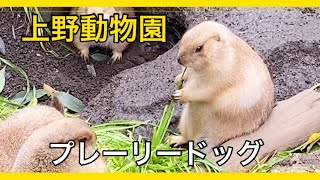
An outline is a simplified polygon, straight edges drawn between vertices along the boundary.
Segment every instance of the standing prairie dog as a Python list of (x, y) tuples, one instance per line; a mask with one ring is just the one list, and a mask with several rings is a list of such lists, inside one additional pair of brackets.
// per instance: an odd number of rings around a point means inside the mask
[[(84, 42), (80, 42), (81, 25), (79, 29), (79, 30), (75, 36), (74, 35), (74, 40), (73, 42), (76, 48), (79, 49), (81, 57), (85, 60), (85, 61), (89, 59), (89, 49), (90, 47), (99, 46), (106, 48), (110, 48), (111, 49), (113, 54), (111, 58), (112, 63), (122, 58), (122, 52), (125, 50), (129, 43), (125, 41), (126, 42), (121, 42), (115, 43), (113, 39), (113, 37), (108, 34), (108, 38), (106, 42), (98, 43), (94, 41)], [(128, 17), (133, 17), (135, 16), (134, 9), (132, 8), (126, 8), (104, 7), (78, 7), (76, 8), (72, 8), (71, 10), (71, 14), (80, 16), (83, 15), (99, 14), (103, 14), (103, 18), (108, 20), (109, 22), (110, 20), (110, 16), (114, 16), (114, 12), (119, 14), (119, 18), (122, 18), (123, 13), (128, 15)], [(80, 20), (78, 20), (78, 23), (80, 23)]]
[[(205, 140), (210, 146), (215, 147), (230, 139), (256, 130), (267, 118), (271, 112), (274, 106), (274, 86), (268, 70), (262, 59), (259, 56), (249, 45), (233, 33), (226, 27), (218, 23), (211, 21), (205, 21), (192, 28), (186, 32), (182, 39), (178, 55), (178, 62), (188, 69), (183, 77), (184, 83), (184, 87), (177, 91), (172, 95), (174, 99), (179, 100), (185, 103), (178, 128), (181, 132), (181, 136), (173, 136), (170, 140), (171, 145), (178, 146), (185, 143), (190, 140), (198, 142)], [(180, 80), (182, 73), (175, 78)]]
[[(104, 172), (106, 169), (106, 162), (102, 157), (97, 159), (92, 164), (81, 166), (79, 163), (79, 141), (85, 141), (85, 150), (86, 154), (85, 158), (89, 157), (93, 154), (96, 140), (96, 136), (87, 123), (80, 119), (74, 118), (65, 118), (64, 115), (53, 107), (45, 106), (37, 106), (33, 107), (27, 107), (12, 115), (2, 122), (0, 124), (0, 172)], [(49, 149), (49, 143), (66, 143), (70, 140), (75, 140), (75, 146), (66, 160), (60, 164), (56, 166), (53, 165), (52, 161), (60, 157), (63, 153), (63, 149)], [(58, 106), (57, 109), (62, 110)], [(57, 103), (52, 104), (57, 105)]]

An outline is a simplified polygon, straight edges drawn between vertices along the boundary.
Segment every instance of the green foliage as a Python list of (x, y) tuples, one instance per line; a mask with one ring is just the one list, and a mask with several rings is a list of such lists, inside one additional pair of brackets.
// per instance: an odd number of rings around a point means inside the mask
[(85, 106), (82, 101), (68, 93), (64, 92), (63, 92), (57, 91), (59, 92), (55, 92), (54, 94), (58, 99), (61, 104), (65, 107), (74, 112), (79, 113), (83, 110)]
[(30, 90), (30, 82), (29, 78), (23, 69), (10, 62), (10, 61), (1, 57), (0, 56), (0, 60), (5, 64), (10, 67), (24, 77), (26, 81), (26, 93), (24, 97), (23, 97), (19, 103), (22, 103), (25, 99)]
[(5, 86), (5, 79), (6, 81), (5, 76), (5, 68), (7, 67), (5, 67), (1, 70), (0, 71), (0, 94), (2, 92)]
[[(44, 22), (44, 20), (41, 14), (41, 13), (37, 7), (24, 7), (24, 10), (28, 20), (28, 23), (31, 24), (32, 22), (32, 15), (34, 14), (38, 15), (38, 21), (40, 22)], [(46, 52), (48, 52), (55, 56), (55, 57), (60, 58), (62, 57), (51, 47), (47, 47), (43, 42), (40, 42), (40, 45), (42, 49)], [(72, 54), (76, 54), (76, 52), (72, 49), (69, 47), (64, 43), (60, 41), (58, 41), (59, 44), (66, 49)], [(43, 36), (45, 35), (43, 29), (38, 30), (39, 36)], [(51, 35), (51, 30), (48, 28), (46, 28), (44, 29), (50, 37)], [(68, 56), (71, 54), (66, 54), (63, 58)]]
[(5, 98), (0, 96), (0, 122), (2, 121), (17, 110), (17, 109), (21, 107), (21, 105), (17, 104), (14, 103)]
[[(175, 102), (173, 99), (169, 105), (165, 107), (162, 117), (158, 125), (154, 127), (153, 135), (151, 139), (151, 153), (149, 161), (145, 164), (141, 166), (136, 166), (136, 161), (142, 159), (145, 154), (145, 140), (140, 136), (135, 139), (133, 134), (136, 127), (150, 125), (147, 121), (142, 121), (122, 120), (114, 121), (100, 125), (93, 126), (92, 129), (97, 134), (98, 140), (97, 144), (99, 149), (128, 150), (128, 156), (122, 157), (120, 156), (108, 157), (107, 166), (109, 172), (188, 172), (192, 171), (199, 172), (203, 171), (212, 172), (217, 172), (222, 171), (219, 167), (207, 159), (202, 160), (198, 158), (195, 159), (195, 166), (193, 170), (188, 164), (188, 151), (183, 149), (182, 156), (156, 156), (156, 150), (176, 150), (176, 148), (172, 148), (165, 142), (164, 138), (168, 131), (168, 127), (171, 121), (175, 107)], [(136, 140), (139, 142), (139, 156), (133, 156), (133, 141)], [(181, 79), (177, 85), (177, 89), (180, 89), (182, 84)], [(126, 130), (126, 135), (121, 132)]]
[[(183, 149), (182, 156), (171, 157), (167, 156), (156, 156), (156, 150), (175, 150), (175, 148), (172, 148), (167, 144), (161, 141), (159, 144), (156, 144), (152, 141), (151, 153), (149, 161), (145, 164), (141, 166), (136, 166), (136, 161), (142, 159), (145, 154), (145, 140), (140, 136), (135, 138), (133, 134), (135, 128), (139, 126), (151, 125), (146, 121), (120, 120), (116, 120), (105, 124), (92, 126), (92, 130), (97, 134), (97, 146), (99, 150), (105, 149), (120, 150), (128, 150), (128, 156), (118, 156), (108, 157), (107, 166), (109, 172), (190, 172), (193, 168), (188, 166), (188, 154), (186, 150)], [(199, 172), (203, 170), (201, 167), (204, 167), (207, 171), (212, 172), (216, 172), (221, 171), (217, 166), (208, 160), (195, 159), (195, 163), (196, 165), (194, 171)], [(133, 141), (135, 140), (139, 142), (139, 156), (133, 156)], [(153, 139), (162, 139), (159, 137), (153, 137)], [(125, 129), (126, 134), (122, 133)], [(163, 129), (165, 134), (166, 130), (167, 129)], [(159, 129), (161, 127), (156, 127)]]

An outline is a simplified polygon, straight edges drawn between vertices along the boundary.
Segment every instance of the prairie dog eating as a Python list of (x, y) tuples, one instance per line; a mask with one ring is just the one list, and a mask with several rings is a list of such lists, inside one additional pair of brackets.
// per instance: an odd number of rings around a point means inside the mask
[[(80, 27), (77, 33), (74, 37), (74, 41), (73, 42), (75, 46), (80, 52), (81, 57), (82, 57), (85, 61), (89, 59), (89, 48), (91, 47), (98, 46), (111, 49), (112, 51), (112, 55), (111, 59), (112, 63), (122, 58), (122, 54), (129, 44), (128, 42), (119, 42), (115, 43), (113, 39), (113, 37), (108, 34), (108, 38), (106, 42), (97, 43), (94, 41), (84, 42), (80, 42), (80, 37), (81, 27)], [(74, 15), (78, 15), (80, 19), (81, 14), (82, 15), (99, 14), (103, 14), (103, 18), (108, 20), (109, 21), (110, 20), (110, 16), (114, 15), (114, 13), (118, 13), (119, 14), (119, 18), (122, 18), (123, 13), (128, 15), (128, 17), (134, 17), (135, 15), (134, 10), (133, 8), (129, 8), (101, 7), (78, 7), (76, 8), (72, 8), (70, 14)], [(80, 22), (78, 19), (78, 23)]]
[[(185, 103), (178, 128), (182, 135), (171, 137), (170, 144), (176, 146), (183, 144), (190, 140), (197, 142), (204, 140), (212, 147), (217, 146), (228, 140), (256, 130), (260, 125), (264, 123), (274, 107), (274, 86), (269, 71), (260, 56), (244, 41), (234, 34), (226, 27), (221, 24), (211, 21), (205, 21), (188, 30), (182, 38), (178, 55), (178, 62), (188, 69), (183, 77), (184, 83), (182, 89), (178, 90), (172, 95), (174, 99), (179, 100)], [(182, 73), (175, 78), (178, 79), (182, 77)]]
[[(87, 123), (80, 119), (76, 118), (67, 118), (60, 112), (53, 107), (45, 106), (35, 106), (33, 107), (27, 107), (12, 115), (2, 122), (0, 124), (0, 172), (104, 172), (106, 169), (106, 163), (103, 157), (96, 159), (92, 164), (80, 166), (79, 161), (79, 141), (85, 141), (85, 146), (86, 158), (90, 157), (93, 153), (95, 148), (96, 136), (94, 132), (90, 128)], [(56, 166), (53, 165), (52, 161), (59, 158), (63, 153), (65, 149), (53, 149), (49, 148), (49, 143), (66, 143), (70, 140), (75, 140), (75, 146), (64, 162)]]

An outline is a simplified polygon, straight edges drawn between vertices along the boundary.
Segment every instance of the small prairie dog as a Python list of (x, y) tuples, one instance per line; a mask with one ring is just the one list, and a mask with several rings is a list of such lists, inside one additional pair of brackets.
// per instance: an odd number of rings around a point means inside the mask
[[(108, 34), (108, 38), (106, 42), (98, 43), (94, 41), (86, 42), (80, 42), (80, 37), (81, 27), (80, 27), (78, 32), (77, 33), (74, 37), (74, 41), (73, 42), (76, 48), (79, 49), (81, 57), (82, 57), (85, 61), (89, 59), (89, 49), (90, 47), (99, 46), (106, 48), (110, 48), (111, 49), (113, 54), (111, 58), (112, 63), (122, 58), (122, 52), (125, 50), (129, 43), (127, 42), (122, 42), (114, 43), (113, 37)], [(103, 18), (108, 20), (109, 21), (110, 20), (110, 16), (114, 15), (114, 13), (118, 13), (119, 14), (119, 18), (122, 18), (123, 13), (128, 15), (128, 17), (134, 17), (135, 15), (134, 10), (133, 8), (129, 8), (101, 7), (78, 7), (76, 8), (72, 8), (71, 10), (71, 14), (80, 16), (82, 15), (99, 14), (103, 14)], [(78, 23), (80, 22), (78, 19)]]
[[(96, 137), (95, 133), (91, 130), (86, 122), (80, 119), (74, 118), (67, 118), (60, 112), (53, 107), (45, 106), (36, 106), (32, 107), (27, 107), (12, 115), (2, 122), (0, 124), (0, 172), (102, 172), (106, 171), (106, 162), (102, 156), (90, 164), (81, 166), (79, 163), (79, 141), (85, 141), (85, 146), (86, 158), (90, 157), (93, 153), (95, 148)], [(48, 148), (50, 143), (66, 143), (70, 140), (75, 140), (75, 146), (65, 161), (55, 167), (52, 162), (52, 161), (59, 158), (63, 153), (64, 149), (56, 148), (52, 149)]]
[[(221, 24), (211, 21), (205, 21), (188, 30), (182, 38), (178, 55), (178, 62), (188, 69), (183, 77), (184, 83), (182, 89), (176, 90), (172, 97), (185, 103), (178, 128), (182, 136), (173, 136), (170, 140), (170, 144), (176, 147), (185, 143), (190, 140), (197, 142), (204, 140), (212, 147), (217, 146), (228, 140), (256, 130), (267, 118), (270, 114), (274, 106), (274, 86), (269, 72), (263, 61), (255, 51), (244, 41), (234, 34), (226, 27)], [(182, 73), (175, 78), (180, 80)]]

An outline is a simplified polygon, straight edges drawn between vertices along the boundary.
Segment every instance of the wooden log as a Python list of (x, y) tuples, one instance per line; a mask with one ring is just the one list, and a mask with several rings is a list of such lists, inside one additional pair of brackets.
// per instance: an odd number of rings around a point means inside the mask
[[(259, 152), (256, 158), (261, 159), (267, 155), (275, 151), (280, 151), (290, 149), (299, 145), (307, 141), (308, 139), (313, 133), (320, 132), (320, 93), (310, 89), (308, 89), (286, 100), (279, 102), (272, 112), (268, 119), (259, 129), (254, 132), (225, 142), (222, 146), (226, 149), (227, 146), (233, 147), (233, 151), (231, 157), (226, 164), (221, 166), (222, 169), (228, 171), (235, 171), (246, 172), (253, 168), (256, 164), (255, 160), (248, 165), (243, 167), (240, 163), (248, 157), (252, 151), (248, 150), (241, 158), (237, 153), (244, 144), (245, 140), (248, 140), (252, 142), (255, 140), (262, 139), (264, 143)], [(211, 148), (205, 148), (210, 150), (206, 152), (208, 158), (215, 162), (221, 159), (223, 156), (215, 157)]]

